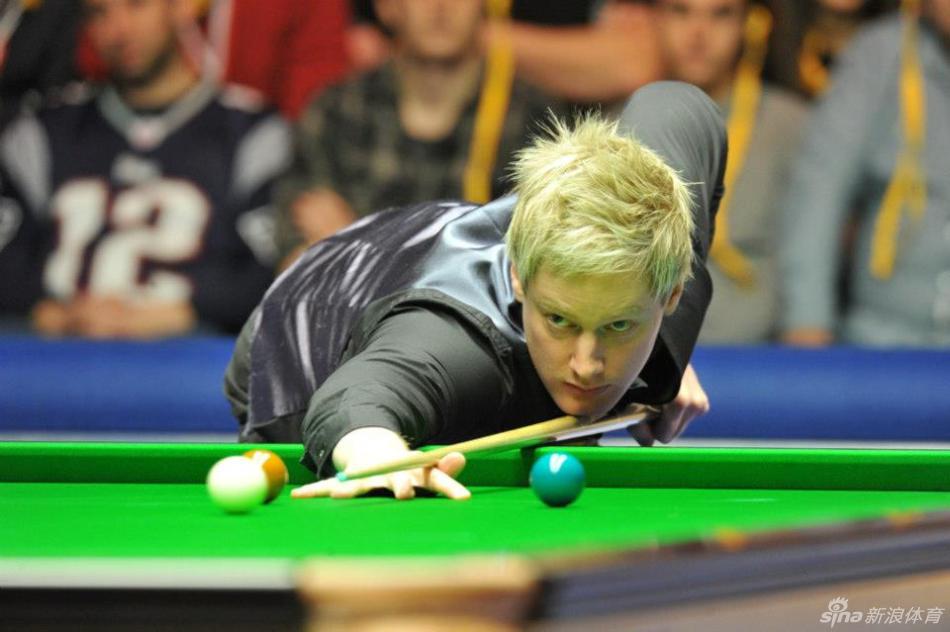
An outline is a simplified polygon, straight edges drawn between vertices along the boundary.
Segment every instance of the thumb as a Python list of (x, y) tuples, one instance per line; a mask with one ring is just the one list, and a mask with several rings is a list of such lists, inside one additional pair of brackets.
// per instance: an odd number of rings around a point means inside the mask
[(636, 440), (638, 444), (644, 447), (651, 447), (655, 442), (655, 437), (653, 433), (651, 425), (646, 421), (632, 425), (627, 430), (631, 437)]

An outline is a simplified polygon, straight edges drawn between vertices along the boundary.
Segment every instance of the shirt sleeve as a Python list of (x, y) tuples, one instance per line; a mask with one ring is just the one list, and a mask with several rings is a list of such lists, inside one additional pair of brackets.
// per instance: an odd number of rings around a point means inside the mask
[(500, 362), (488, 341), (472, 327), (450, 312), (418, 307), (407, 307), (397, 311), (382, 321), (368, 338), (365, 346), (330, 376), (313, 395), (302, 424), (306, 454), (303, 463), (322, 477), (332, 475), (332, 450), (343, 436), (361, 427), (383, 427), (399, 434), (412, 446), (424, 445), (450, 425), (454, 433), (478, 437), (480, 421), (502, 409), (509, 391)]
[(725, 127), (717, 106), (699, 88), (680, 82), (656, 82), (638, 90), (628, 102), (621, 116), (621, 127), (662, 157), (690, 187), (694, 225), (692, 277), (686, 285), (678, 309), (663, 321), (656, 347), (641, 375), (648, 387), (637, 396), (643, 403), (662, 403), (672, 400), (677, 394), (682, 376), (696, 343), (712, 294), (712, 283), (706, 264), (715, 224), (715, 217), (723, 192), (723, 180), (727, 150)]

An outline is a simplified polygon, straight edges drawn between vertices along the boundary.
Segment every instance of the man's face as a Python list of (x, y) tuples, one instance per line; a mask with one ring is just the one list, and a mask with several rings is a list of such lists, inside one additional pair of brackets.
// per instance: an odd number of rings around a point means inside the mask
[(745, 0), (661, 0), (658, 6), (660, 41), (672, 78), (693, 84), (705, 90), (710, 90), (731, 77), (741, 49), (743, 25), (746, 6)]
[(376, 5), (379, 16), (394, 33), (405, 53), (413, 57), (427, 61), (442, 62), (456, 61), (477, 50), (477, 38), (483, 15), (483, 0), (378, 0)]
[(175, 10), (175, 0), (85, 0), (88, 30), (94, 47), (107, 66), (114, 80), (121, 84), (132, 86), (146, 85), (160, 73), (177, 53)]
[(532, 362), (546, 388), (560, 409), (567, 414), (596, 418), (603, 416), (615, 405), (634, 382), (650, 355), (664, 314), (672, 312), (678, 302), (680, 291), (676, 290), (665, 304), (658, 303), (638, 276), (630, 274), (593, 275), (567, 278), (553, 276), (542, 267), (525, 289), (512, 270), (512, 279), (516, 297), (523, 305), (523, 319), (526, 339)]

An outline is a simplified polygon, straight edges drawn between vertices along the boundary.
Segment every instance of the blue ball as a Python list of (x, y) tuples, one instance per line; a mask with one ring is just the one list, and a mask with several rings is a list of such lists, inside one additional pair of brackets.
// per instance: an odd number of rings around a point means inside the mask
[(544, 455), (535, 462), (530, 473), (530, 483), (536, 495), (547, 505), (555, 507), (563, 507), (574, 501), (583, 490), (585, 482), (585, 472), (583, 466), (579, 460), (573, 456), (562, 452), (555, 452)]

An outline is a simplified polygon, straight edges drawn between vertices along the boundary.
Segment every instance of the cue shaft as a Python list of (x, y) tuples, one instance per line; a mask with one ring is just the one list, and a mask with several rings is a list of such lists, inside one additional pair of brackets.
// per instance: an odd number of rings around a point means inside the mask
[(628, 427), (654, 416), (659, 412), (655, 407), (639, 406), (633, 411), (595, 422), (588, 422), (573, 416), (564, 416), (538, 423), (466, 441), (424, 452), (418, 452), (369, 467), (343, 471), (336, 476), (341, 481), (358, 479), (422, 467), (433, 466), (446, 455), (455, 452), (466, 454), (481, 452), (522, 448), (552, 441), (571, 439)]

